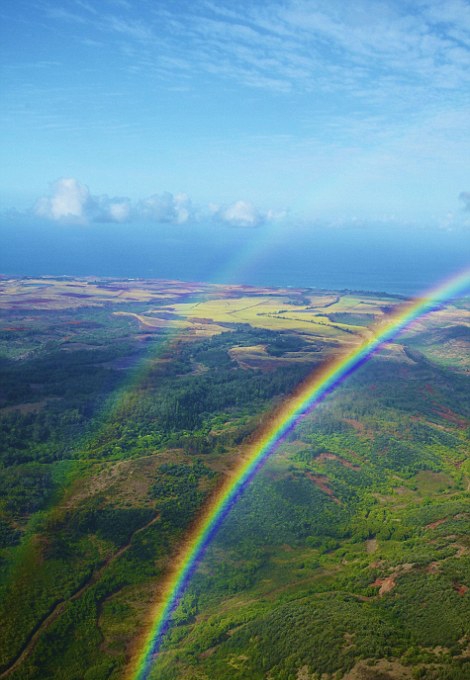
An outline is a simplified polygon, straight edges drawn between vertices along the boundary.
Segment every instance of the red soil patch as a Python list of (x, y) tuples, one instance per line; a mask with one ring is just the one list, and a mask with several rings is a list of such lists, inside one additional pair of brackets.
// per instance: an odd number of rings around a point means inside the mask
[(212, 647), (203, 652), (199, 654), (199, 658), (201, 659), (205, 659), (209, 657), (216, 651), (216, 647)]
[(379, 596), (382, 596), (387, 593), (393, 590), (396, 584), (395, 577), (396, 579), (396, 574), (392, 574), (391, 576), (381, 579), (382, 578), (377, 578), (375, 582), (370, 586), (375, 587), (379, 587)]
[(343, 418), (342, 421), (350, 425), (357, 431), (362, 433), (365, 431), (365, 427), (363, 423), (354, 419), (348, 418)]
[(446, 522), (448, 518), (443, 518), (432, 522), (425, 526), (426, 529), (434, 529)]
[(320, 475), (315, 475), (307, 471), (307, 477), (321, 490), (334, 500), (337, 504), (341, 504), (339, 500), (334, 494), (334, 493), (327, 483), (328, 479), (326, 476)]
[(467, 428), (469, 424), (468, 420), (456, 414), (448, 408), (442, 406), (438, 409), (434, 409), (433, 412), (437, 415), (450, 422), (456, 425), (462, 429)]
[(371, 563), (370, 562), (369, 568), (371, 569), (375, 569), (383, 567), (384, 563), (382, 560), (378, 560)]
[(347, 468), (352, 469), (357, 471), (361, 468), (355, 465), (335, 454), (329, 453), (322, 453), (315, 459), (318, 461), (329, 460), (333, 460), (337, 461)]
[(412, 570), (414, 565), (411, 563), (405, 563), (395, 567), (390, 575), (383, 578), (377, 578), (371, 586), (374, 587), (378, 587), (379, 591), (378, 595), (381, 597), (385, 594), (392, 591), (396, 584), (396, 579), (402, 574), (407, 573)]
[(454, 582), (453, 585), (453, 589), (461, 596), (463, 596), (468, 592), (469, 588), (465, 585)]

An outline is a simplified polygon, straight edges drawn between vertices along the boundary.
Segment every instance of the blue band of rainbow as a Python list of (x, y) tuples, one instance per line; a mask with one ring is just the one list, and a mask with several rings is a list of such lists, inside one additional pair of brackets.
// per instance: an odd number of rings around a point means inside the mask
[(406, 305), (376, 328), (373, 337), (363, 341), (360, 345), (319, 372), (315, 371), (283, 405), (273, 415), (269, 423), (258, 435), (255, 441), (212, 498), (186, 541), (181, 553), (177, 556), (172, 571), (162, 589), (160, 598), (151, 615), (152, 624), (146, 634), (140, 653), (131, 670), (130, 677), (134, 680), (146, 680), (155, 661), (173, 612), (177, 606), (198, 563), (217, 532), (221, 524), (237, 501), (243, 491), (289, 431), (293, 429), (300, 419), (356, 370), (385, 343), (393, 339), (416, 319), (438, 308), (444, 303), (463, 294), (470, 286), (470, 270), (465, 270), (429, 292), (424, 296)]

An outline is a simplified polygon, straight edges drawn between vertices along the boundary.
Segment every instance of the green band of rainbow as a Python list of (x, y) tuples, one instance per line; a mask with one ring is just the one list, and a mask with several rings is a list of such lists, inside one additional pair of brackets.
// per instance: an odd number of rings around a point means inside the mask
[(135, 680), (147, 680), (172, 615), (198, 563), (223, 521), (245, 488), (263, 464), (298, 421), (346, 378), (357, 369), (381, 346), (392, 339), (418, 317), (435, 310), (443, 303), (464, 293), (470, 286), (470, 268), (435, 288), (422, 297), (406, 305), (379, 327), (372, 338), (364, 340), (362, 344), (321, 371), (310, 376), (273, 416), (268, 425), (259, 435), (239, 464), (230, 474), (213, 498), (199, 521), (194, 527), (174, 565), (172, 572), (162, 591), (161, 598), (152, 615), (153, 624), (147, 634), (141, 652), (130, 675)]

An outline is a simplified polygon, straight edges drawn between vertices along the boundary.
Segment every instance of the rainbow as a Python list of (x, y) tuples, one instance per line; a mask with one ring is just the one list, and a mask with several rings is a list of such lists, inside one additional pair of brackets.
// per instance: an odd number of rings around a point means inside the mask
[(194, 526), (180, 554), (176, 558), (172, 572), (162, 589), (160, 599), (151, 616), (152, 624), (146, 635), (140, 654), (130, 670), (130, 677), (134, 680), (147, 680), (174, 612), (198, 563), (227, 515), (236, 503), (241, 494), (279, 444), (294, 427), (298, 421), (371, 357), (383, 344), (393, 339), (419, 317), (437, 309), (444, 303), (464, 293), (470, 286), (470, 268), (446, 281), (423, 296), (407, 304), (376, 328), (373, 336), (362, 341), (360, 345), (319, 372), (315, 371), (282, 406), (273, 414), (268, 425), (261, 431), (244, 456), (215, 494), (199, 520)]

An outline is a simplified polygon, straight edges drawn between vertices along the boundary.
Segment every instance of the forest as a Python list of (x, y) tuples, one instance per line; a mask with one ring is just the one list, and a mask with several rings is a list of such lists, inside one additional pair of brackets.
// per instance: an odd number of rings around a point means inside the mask
[[(226, 288), (184, 289), (153, 283), (120, 282), (44, 281), (51, 289), (48, 303), (38, 302), (33, 280), (17, 280), (1, 311), (0, 328), (0, 676), (14, 680), (114, 680), (127, 677), (147, 626), (155, 597), (191, 527), (228, 471), (276, 407), (310, 374), (346, 348), (402, 300), (358, 293)], [(230, 512), (186, 589), (150, 675), (151, 679), (322, 680), (397, 680), (401, 678), (460, 680), (470, 676), (468, 495), (470, 414), (468, 350), (469, 300), (440, 311), (378, 354), (297, 425)], [(73, 285), (93, 288), (89, 298), (79, 298)], [(115, 286), (124, 290), (118, 302), (106, 299)]]

